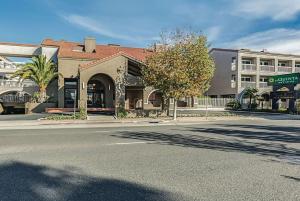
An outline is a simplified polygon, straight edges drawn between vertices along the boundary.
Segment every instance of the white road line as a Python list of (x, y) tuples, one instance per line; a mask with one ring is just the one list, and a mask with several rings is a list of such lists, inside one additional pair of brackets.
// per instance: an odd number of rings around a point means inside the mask
[(110, 146), (115, 145), (125, 145), (138, 144), (145, 144), (150, 142), (130, 142), (124, 143), (126, 142), (122, 143), (116, 143), (106, 144)]

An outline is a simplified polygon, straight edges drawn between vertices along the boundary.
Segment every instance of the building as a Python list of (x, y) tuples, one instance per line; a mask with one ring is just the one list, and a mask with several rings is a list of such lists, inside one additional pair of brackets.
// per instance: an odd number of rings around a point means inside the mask
[(208, 92), (208, 95), (212, 97), (235, 98), (242, 98), (245, 88), (250, 87), (259, 89), (259, 94), (263, 96), (267, 99), (269, 99), (270, 92), (272, 91), (272, 87), (268, 85), (268, 79), (272, 76), (300, 72), (300, 55), (271, 53), (264, 50), (260, 52), (247, 49), (233, 50), (235, 49), (227, 49), (213, 48), (210, 53), (215, 62), (216, 68), (214, 76), (211, 83), (211, 87)]
[[(8, 43), (0, 43), (0, 55), (4, 57), (14, 56), (21, 57), (30, 57), (42, 54), (57, 64), (58, 68), (58, 72), (62, 75), (59, 79), (52, 82), (47, 90), (47, 94), (50, 98), (50, 102), (56, 103), (56, 107), (61, 109), (79, 107), (86, 108), (90, 111), (116, 111), (116, 108), (121, 107), (128, 110), (145, 109), (159, 109), (162, 104), (162, 97), (161, 93), (151, 87), (145, 87), (141, 77), (141, 68), (147, 56), (153, 54), (156, 48), (151, 49), (147, 48), (141, 48), (123, 47), (117, 44), (97, 45), (95, 38), (85, 38), (83, 43), (70, 42), (62, 40), (58, 41), (50, 39), (46, 39), (39, 45), (32, 45)], [(11, 86), (5, 91), (12, 95), (15, 91), (24, 92), (24, 85), (26, 81), (24, 81), (21, 88), (15, 89)], [(192, 105), (192, 98), (185, 98), (179, 102), (179, 106), (188, 106)], [(31, 95), (37, 90), (25, 91)], [(3, 94), (5, 90), (0, 90), (0, 99)], [(14, 66), (12, 72), (19, 68)], [(13, 82), (9, 78), (5, 81)], [(8, 70), (8, 65), (4, 68)]]

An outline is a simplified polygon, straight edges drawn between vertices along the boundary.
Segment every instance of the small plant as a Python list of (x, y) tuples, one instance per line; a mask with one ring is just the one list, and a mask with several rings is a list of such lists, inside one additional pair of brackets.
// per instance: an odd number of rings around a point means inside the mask
[(123, 118), (127, 117), (128, 114), (124, 107), (119, 107), (117, 111), (117, 117), (119, 118)]
[(232, 101), (226, 104), (226, 108), (228, 109), (237, 110), (241, 109), (241, 107), (242, 107), (240, 102), (237, 100), (233, 100), (235, 101)]
[(248, 105), (249, 110), (250, 109), (257, 109), (258, 105), (256, 102), (254, 102)]

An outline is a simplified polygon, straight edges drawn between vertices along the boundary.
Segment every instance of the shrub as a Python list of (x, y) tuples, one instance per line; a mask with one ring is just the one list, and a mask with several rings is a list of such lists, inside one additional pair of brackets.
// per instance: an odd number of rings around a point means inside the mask
[(232, 101), (226, 104), (226, 108), (228, 109), (237, 110), (241, 109), (241, 105), (239, 101), (235, 100), (233, 101)]
[(125, 118), (128, 114), (124, 107), (119, 107), (117, 111), (117, 117), (120, 118)]
[(254, 103), (249, 104), (248, 107), (250, 109), (257, 109), (258, 105), (255, 101)]

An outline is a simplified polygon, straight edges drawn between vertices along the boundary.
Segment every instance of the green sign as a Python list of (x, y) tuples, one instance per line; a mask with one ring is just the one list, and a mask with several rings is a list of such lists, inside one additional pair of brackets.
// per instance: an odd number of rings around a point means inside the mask
[(295, 85), (299, 83), (300, 83), (300, 73), (294, 73), (290, 74), (280, 75), (270, 77), (268, 81), (268, 84), (271, 85)]

